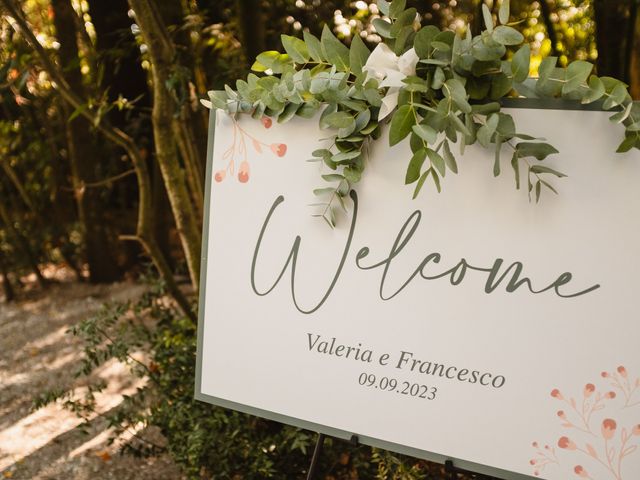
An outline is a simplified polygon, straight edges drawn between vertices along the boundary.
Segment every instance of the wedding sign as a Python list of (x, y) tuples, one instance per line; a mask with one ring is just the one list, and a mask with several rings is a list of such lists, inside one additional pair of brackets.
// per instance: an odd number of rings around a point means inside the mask
[[(428, 181), (417, 199), (412, 201), (414, 186), (404, 186), (406, 167), (412, 155), (407, 141), (390, 148), (384, 138), (370, 147), (367, 170), (330, 228), (320, 217), (326, 209), (318, 173), (332, 174), (322, 163), (308, 162), (315, 149), (330, 147), (316, 121), (297, 118), (283, 125), (266, 118), (255, 120), (246, 115), (212, 114), (200, 314), (196, 397), (201, 400), (343, 438), (356, 434), (361, 442), (437, 461), (451, 459), (460, 467), (504, 478), (635, 480), (640, 478), (640, 324), (638, 309), (640, 281), (640, 151), (616, 154), (620, 132), (611, 126), (606, 112), (511, 108), (520, 130), (546, 139), (560, 151), (543, 163), (568, 175), (552, 183), (559, 195), (546, 191), (538, 203), (528, 200), (526, 172), (517, 191), (512, 173), (493, 178), (494, 154), (476, 145), (457, 157), (460, 175), (446, 174), (441, 193)], [(511, 169), (505, 154), (502, 169)]]

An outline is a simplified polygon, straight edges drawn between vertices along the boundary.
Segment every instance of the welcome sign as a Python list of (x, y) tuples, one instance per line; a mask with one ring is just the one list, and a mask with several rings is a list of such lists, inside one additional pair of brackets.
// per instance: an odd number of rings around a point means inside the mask
[(296, 119), (286, 124), (212, 114), (198, 352), (197, 399), (344, 438), (355, 434), (365, 443), (441, 462), (451, 458), (460, 467), (505, 478), (632, 480), (640, 479), (640, 320), (638, 310), (640, 279), (640, 153), (614, 154), (620, 136), (604, 112), (511, 109), (520, 129), (545, 138), (561, 152), (544, 162), (569, 176), (555, 183), (560, 195), (546, 194), (537, 205), (515, 188), (512, 175), (492, 176), (493, 153), (472, 146), (459, 159), (462, 176), (446, 175), (441, 194), (425, 186), (419, 198), (412, 200), (413, 186), (404, 186), (404, 174), (411, 155), (408, 143), (389, 148), (383, 140), (373, 147), (365, 175), (333, 230), (311, 214), (318, 213), (312, 189), (320, 187), (319, 164), (307, 162), (313, 150), (328, 147), (315, 121)]

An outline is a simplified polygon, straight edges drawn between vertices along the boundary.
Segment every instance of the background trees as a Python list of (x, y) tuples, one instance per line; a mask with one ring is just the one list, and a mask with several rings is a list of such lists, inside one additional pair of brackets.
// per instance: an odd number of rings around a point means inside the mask
[[(306, 28), (318, 36), (326, 23), (347, 44), (358, 34), (371, 47), (380, 40), (371, 23), (380, 14), (373, 0), (0, 0), (0, 277), (2, 301), (8, 302), (20, 295), (24, 277), (31, 274), (42, 289), (47, 289), (46, 266), (52, 263), (67, 265), (81, 281), (110, 282), (126, 275), (138, 276), (149, 262), (183, 314), (178, 314), (158, 299), (141, 298), (139, 310), (153, 310), (159, 329), (134, 343), (148, 348), (155, 360), (142, 375), (153, 380), (146, 392), (155, 399), (150, 410), (142, 402), (134, 417), (162, 427), (174, 456), (193, 477), (213, 466), (230, 477), (244, 461), (260, 479), (274, 472), (295, 476), (304, 470), (313, 438), (303, 432), (192, 402), (192, 383), (195, 344), (194, 301), (198, 286), (206, 149), (207, 113), (198, 101), (211, 89), (220, 89), (246, 75), (256, 55), (263, 50), (280, 49), (280, 34), (300, 36)], [(640, 21), (638, 0), (512, 0), (511, 10), (533, 51), (532, 76), (544, 56), (555, 55), (563, 65), (576, 58), (595, 62), (598, 74), (618, 77), (628, 83), (635, 98), (640, 98)], [(415, 476), (438, 471), (424, 462), (399, 462), (385, 452), (357, 451), (350, 458), (339, 445), (329, 447), (326, 463), (343, 478), (353, 474)], [(408, 0), (420, 13), (422, 23), (463, 32), (467, 27), (477, 33), (481, 27), (481, 0)], [(104, 355), (121, 355), (129, 347), (117, 342)], [(229, 440), (212, 444), (208, 436), (214, 430)], [(106, 327), (113, 328), (114, 315), (105, 315)], [(496, 13), (499, 0), (484, 0)]]

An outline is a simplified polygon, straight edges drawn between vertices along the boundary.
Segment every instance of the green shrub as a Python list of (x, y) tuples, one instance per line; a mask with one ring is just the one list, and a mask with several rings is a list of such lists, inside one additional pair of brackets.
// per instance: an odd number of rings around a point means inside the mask
[[(195, 325), (168, 304), (162, 284), (154, 281), (147, 292), (136, 302), (105, 305), (97, 314), (73, 327), (69, 332), (83, 339), (84, 353), (78, 375), (88, 376), (99, 366), (113, 357), (130, 366), (131, 375), (149, 380), (133, 395), (127, 396), (116, 412), (108, 416), (109, 425), (114, 428), (114, 437), (137, 426), (158, 427), (166, 439), (166, 445), (161, 446), (147, 438), (144, 429), (123, 447), (126, 452), (138, 455), (150, 455), (167, 450), (189, 479), (290, 479), (305, 478), (316, 439), (315, 433), (204, 403), (194, 399), (196, 344), (197, 330)], [(327, 438), (318, 470), (322, 479), (440, 479), (441, 466), (363, 446), (355, 447), (341, 440)], [(94, 395), (107, 385), (96, 381), (82, 399), (75, 398), (71, 392), (59, 391), (45, 393), (34, 402), (37, 407), (56, 400), (62, 401), (65, 407), (88, 420), (95, 408)], [(140, 361), (139, 351), (146, 352), (146, 361)]]

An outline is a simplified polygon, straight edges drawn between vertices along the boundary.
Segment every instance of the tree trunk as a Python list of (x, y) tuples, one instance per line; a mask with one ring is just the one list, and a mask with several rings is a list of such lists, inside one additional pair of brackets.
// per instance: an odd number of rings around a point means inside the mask
[[(192, 109), (192, 101), (197, 102), (197, 109), (201, 105), (193, 97), (191, 79), (183, 75), (178, 75), (178, 85), (174, 87), (173, 97), (177, 100), (176, 108), (180, 115), (174, 115), (173, 129), (179, 152), (184, 164), (192, 200), (195, 206), (198, 219), (202, 218), (204, 210), (204, 164), (203, 160), (206, 156), (206, 129), (201, 129), (203, 117), (198, 117)], [(163, 36), (169, 40), (175, 42), (176, 49), (171, 45), (171, 53), (175, 58), (174, 63), (186, 68), (191, 72), (197, 72), (197, 62), (192, 52), (193, 48), (190, 30), (183, 26), (185, 13), (181, 1), (155, 3), (151, 6), (157, 7), (164, 31)], [(170, 39), (167, 26), (174, 29)], [(205, 115), (205, 108), (199, 110)]]
[(160, 170), (157, 162), (153, 162), (152, 169), (152, 179), (153, 203), (155, 210), (155, 214), (153, 220), (153, 228), (158, 246), (163, 253), (172, 271), (175, 267), (171, 253), (170, 233), (174, 226), (172, 221), (171, 208), (166, 190)]
[(183, 311), (193, 321), (197, 320), (189, 302), (177, 286), (171, 270), (153, 235), (152, 222), (151, 184), (147, 165), (142, 153), (132, 138), (122, 131), (109, 125), (108, 121), (98, 121), (97, 113), (92, 107), (82, 108), (87, 103), (69, 85), (59, 68), (52, 62), (44, 49), (32, 31), (14, 0), (0, 0), (14, 20), (14, 28), (19, 31), (34, 50), (42, 65), (49, 75), (55, 82), (57, 90), (63, 99), (80, 112), (82, 116), (97, 125), (97, 129), (110, 141), (119, 146), (128, 154), (136, 171), (139, 193), (138, 215), (136, 235), (128, 237), (141, 243), (153, 261), (160, 274), (166, 282), (169, 291)]
[[(61, 190), (59, 186), (64, 185), (68, 172), (57, 141), (57, 136), (52, 126), (53, 120), (60, 117), (59, 109), (56, 103), (52, 103), (33, 110), (34, 122), (40, 125), (42, 134), (45, 139), (51, 155), (50, 165), (52, 170), (50, 199), (53, 207), (53, 218), (49, 219), (52, 232), (53, 245), (58, 248), (61, 256), (67, 265), (73, 270), (76, 280), (81, 281), (85, 280), (76, 257), (76, 252), (70, 241), (66, 226), (77, 217), (76, 206), (71, 197)], [(58, 120), (57, 125), (63, 125), (64, 121)], [(54, 112), (49, 115), (48, 110)]]
[(541, 12), (544, 22), (547, 33), (547, 36), (550, 42), (551, 46), (551, 56), (558, 56), (558, 51), (557, 49), (558, 45), (557, 36), (556, 32), (555, 27), (551, 19), (551, 8), (549, 4), (548, 0), (540, 0), (540, 4)]
[(4, 224), (11, 236), (14, 240), (14, 244), (17, 249), (21, 251), (30, 268), (35, 275), (38, 283), (42, 288), (45, 288), (47, 283), (39, 268), (38, 261), (31, 247), (27, 238), (15, 227), (14, 222), (6, 208), (6, 204), (3, 200), (0, 204), (0, 219)]
[(597, 73), (601, 76), (611, 76), (629, 83), (625, 70), (625, 55), (629, 22), (629, 9), (631, 2), (636, 0), (593, 0), (596, 23), (596, 37), (598, 53), (597, 66)]
[(260, 0), (236, 0), (237, 9), (240, 26), (242, 45), (249, 66), (253, 63), (258, 55), (266, 50), (265, 33), (265, 23), (261, 11)]
[(2, 279), (3, 289), (5, 297), (5, 302), (9, 303), (14, 300), (15, 294), (9, 278), (8, 272), (8, 268), (3, 257), (3, 253), (0, 249), (0, 272)]
[(192, 282), (197, 291), (199, 283), (200, 251), (201, 238), (197, 220), (190, 197), (184, 173), (180, 166), (177, 147), (173, 137), (173, 124), (176, 105), (167, 87), (171, 72), (170, 68), (175, 57), (174, 49), (154, 4), (149, 0), (129, 0), (130, 5), (136, 14), (136, 19), (149, 53), (153, 84), (153, 110), (152, 115), (156, 155), (167, 191)]
[(636, 2), (631, 10), (628, 40), (627, 62), (626, 60), (630, 86), (630, 93), (635, 100), (640, 100), (640, 12), (640, 2)]
[[(88, 122), (79, 116), (66, 122), (66, 128), (75, 194), (80, 222), (83, 227), (84, 241), (90, 280), (95, 283), (105, 283), (119, 279), (120, 273), (112, 253), (113, 249), (108, 240), (99, 192), (93, 188), (86, 189), (83, 185), (97, 180), (95, 176), (98, 169), (97, 154), (93, 149), (92, 136)], [(78, 54), (75, 12), (69, 0), (51, 0), (54, 16), (54, 22), (57, 38), (60, 44), (58, 54), (63, 73), (70, 87), (79, 93), (84, 91)], [(70, 117), (70, 109), (65, 106), (67, 117)]]
[[(140, 51), (131, 30), (133, 21), (128, 15), (129, 7), (126, 0), (89, 0), (89, 10), (96, 33), (96, 49), (101, 67), (99, 88), (103, 91), (108, 90), (109, 100), (114, 101), (120, 95), (129, 100), (142, 96), (137, 103), (137, 107), (151, 107), (149, 91), (147, 84), (147, 75), (140, 65)], [(124, 126), (126, 119), (127, 112), (115, 109), (109, 113), (112, 123), (120, 127)]]

